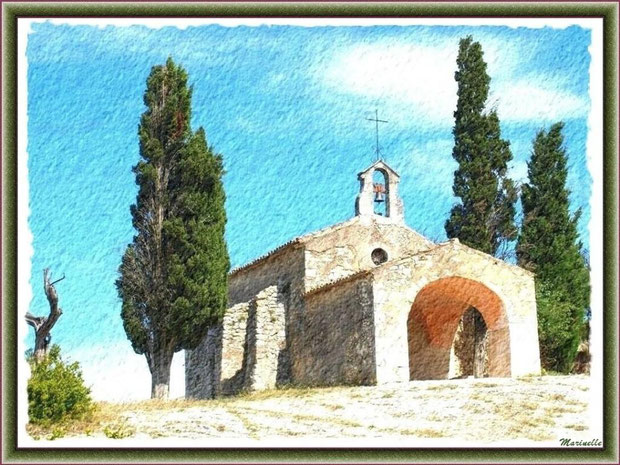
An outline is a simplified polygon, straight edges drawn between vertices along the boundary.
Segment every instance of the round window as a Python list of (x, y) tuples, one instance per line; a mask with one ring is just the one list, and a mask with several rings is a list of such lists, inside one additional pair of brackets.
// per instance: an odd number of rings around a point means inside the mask
[(383, 263), (387, 261), (388, 259), (388, 255), (386, 251), (380, 248), (377, 248), (373, 250), (371, 254), (371, 258), (374, 264), (378, 265)]

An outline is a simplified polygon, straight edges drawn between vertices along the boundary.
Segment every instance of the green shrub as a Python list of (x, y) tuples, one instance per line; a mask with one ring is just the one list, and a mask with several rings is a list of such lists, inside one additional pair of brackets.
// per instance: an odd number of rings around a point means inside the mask
[(552, 291), (546, 286), (537, 286), (537, 303), (541, 365), (548, 372), (568, 373), (571, 368), (576, 357), (583, 325), (583, 311), (571, 303), (569, 299), (557, 292)]
[(64, 437), (66, 433), (64, 429), (59, 427), (54, 427), (56, 428), (53, 428), (51, 433), (49, 437), (48, 438), (49, 440), (53, 440)]
[(123, 439), (131, 436), (136, 432), (124, 423), (116, 423), (118, 424), (109, 425), (105, 426), (103, 431), (106, 437), (113, 439)]
[(89, 388), (85, 386), (78, 362), (67, 364), (60, 358), (60, 348), (55, 344), (45, 359), (37, 363), (32, 355), (28, 360), (31, 368), (31, 376), (27, 385), (29, 419), (31, 423), (44, 426), (61, 422), (68, 419), (83, 419), (92, 412), (93, 406)]

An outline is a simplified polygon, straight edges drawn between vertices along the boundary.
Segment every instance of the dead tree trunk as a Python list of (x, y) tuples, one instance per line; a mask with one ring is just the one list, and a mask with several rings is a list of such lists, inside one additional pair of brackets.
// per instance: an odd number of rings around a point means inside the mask
[(50, 314), (46, 317), (36, 317), (29, 312), (25, 316), (26, 321), (35, 329), (35, 343), (34, 356), (36, 361), (39, 362), (43, 360), (47, 354), (51, 338), (50, 331), (62, 313), (61, 309), (58, 305), (58, 296), (54, 286), (58, 282), (65, 278), (63, 277), (51, 283), (51, 275), (46, 267), (43, 272), (44, 278), (44, 289), (50, 308)]

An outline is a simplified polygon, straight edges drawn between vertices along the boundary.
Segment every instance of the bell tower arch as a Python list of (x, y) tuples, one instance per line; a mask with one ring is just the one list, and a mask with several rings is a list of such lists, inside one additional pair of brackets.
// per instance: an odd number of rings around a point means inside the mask
[(388, 190), (389, 187), (387, 174), (381, 169), (376, 169), (373, 174), (373, 178), (374, 208), (373, 210), (375, 215), (389, 217), (390, 209)]
[(360, 190), (357, 196), (355, 212), (356, 216), (379, 218), (381, 217), (390, 222), (397, 223), (404, 223), (404, 211), (402, 201), (398, 195), (398, 185), (400, 181), (400, 176), (382, 160), (378, 160), (366, 169), (358, 174), (358, 179), (360, 182)]

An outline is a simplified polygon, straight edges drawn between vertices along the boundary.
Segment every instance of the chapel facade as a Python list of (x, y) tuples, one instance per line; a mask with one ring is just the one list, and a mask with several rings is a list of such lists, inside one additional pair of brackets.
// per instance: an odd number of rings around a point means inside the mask
[(186, 352), (186, 398), (209, 398), (251, 390), (261, 390), (289, 384), (312, 386), (343, 385), (366, 385), (415, 380), (467, 377), (515, 377), (540, 373), (540, 365), (536, 307), (533, 273), (461, 244), (456, 238), (437, 245), (405, 225), (402, 201), (398, 195), (399, 175), (380, 159), (358, 175), (360, 186), (355, 205), (355, 216), (350, 220), (292, 240), (230, 273), (228, 307), (221, 324), (208, 330), (198, 348)]

